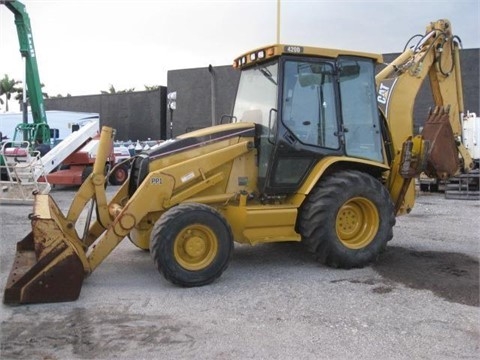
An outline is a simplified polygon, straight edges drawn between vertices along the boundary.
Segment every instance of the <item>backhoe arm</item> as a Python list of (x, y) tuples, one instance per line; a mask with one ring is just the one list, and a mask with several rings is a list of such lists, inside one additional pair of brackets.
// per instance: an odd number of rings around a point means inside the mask
[[(460, 170), (459, 153), (462, 160), (461, 166), (467, 171), (472, 167), (472, 160), (461, 141), (461, 115), (463, 111), (463, 96), (459, 55), (459, 39), (453, 35), (450, 23), (446, 19), (430, 23), (425, 34), (415, 46), (406, 50), (376, 76), (379, 109), (386, 121), (389, 132), (393, 157), (388, 182), (389, 189), (396, 206), (397, 214), (409, 212), (414, 205), (414, 184), (412, 180), (422, 172), (426, 172), (429, 176), (441, 178), (452, 176)], [(415, 138), (413, 132), (413, 110), (416, 97), (423, 82), (427, 77), (429, 78), (435, 109), (431, 111), (421, 135)]]

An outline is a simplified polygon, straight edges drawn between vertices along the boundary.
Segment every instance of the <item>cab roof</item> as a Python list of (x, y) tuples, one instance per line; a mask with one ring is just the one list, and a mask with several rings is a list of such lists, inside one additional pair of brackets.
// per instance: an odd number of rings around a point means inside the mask
[(353, 56), (373, 59), (375, 62), (383, 62), (383, 58), (381, 54), (363, 52), (347, 50), (323, 48), (295, 45), (275, 44), (255, 49), (243, 54), (235, 59), (233, 65), (234, 68), (243, 68), (251, 66), (256, 63), (260, 63), (282, 55), (314, 56), (332, 58), (337, 58), (340, 56)]

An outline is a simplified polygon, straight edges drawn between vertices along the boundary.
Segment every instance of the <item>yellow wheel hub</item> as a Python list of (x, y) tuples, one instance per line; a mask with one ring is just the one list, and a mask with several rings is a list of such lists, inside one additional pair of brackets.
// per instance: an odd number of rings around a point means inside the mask
[(218, 251), (218, 242), (215, 233), (208, 227), (198, 224), (190, 226), (179, 233), (175, 240), (174, 247), (174, 255), (176, 260), (184, 269), (192, 271), (204, 269), (205, 268), (212, 263)]
[(336, 232), (339, 239), (345, 247), (352, 249), (360, 249), (365, 247), (371, 243), (378, 231), (380, 219), (377, 208), (370, 200), (360, 197), (351, 199), (342, 205), (336, 217)]

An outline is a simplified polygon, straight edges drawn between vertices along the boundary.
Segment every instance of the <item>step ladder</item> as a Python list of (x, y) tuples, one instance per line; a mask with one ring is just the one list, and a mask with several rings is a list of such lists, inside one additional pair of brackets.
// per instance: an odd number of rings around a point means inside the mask
[(1, 193), (0, 194), (0, 204), (32, 204), (34, 200), (34, 193), (46, 194), (50, 191), (51, 187), (48, 182), (39, 182), (38, 177), (46, 174), (39, 152), (31, 151), (29, 142), (25, 141), (21, 142), (6, 142), (2, 144), (0, 155), (3, 161), (1, 166), (2, 178), (0, 182)]

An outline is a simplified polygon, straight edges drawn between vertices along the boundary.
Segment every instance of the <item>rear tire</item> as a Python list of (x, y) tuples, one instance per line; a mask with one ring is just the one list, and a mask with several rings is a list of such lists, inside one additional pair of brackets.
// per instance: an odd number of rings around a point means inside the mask
[(86, 165), (82, 172), (81, 180), (82, 184), (85, 182), (89, 175), (90, 176), (93, 172), (93, 166), (89, 165), (87, 167)]
[(187, 287), (200, 286), (209, 284), (219, 277), (228, 266), (233, 250), (233, 237), (230, 227), (222, 215), (212, 208), (206, 205), (197, 203), (185, 203), (177, 206), (165, 212), (155, 224), (150, 238), (150, 252), (156, 266), (166, 279), (175, 284)]
[(380, 182), (368, 174), (357, 171), (340, 171), (323, 179), (314, 187), (302, 206), (299, 221), (299, 230), (302, 236), (302, 240), (317, 260), (324, 264), (332, 267), (349, 269), (355, 267), (363, 267), (374, 261), (385, 248), (388, 241), (392, 239), (395, 220), (394, 206), (387, 190)]
[(125, 182), (128, 177), (128, 169), (127, 165), (123, 164), (121, 164), (116, 167), (110, 175), (109, 178), (109, 182), (110, 184), (115, 186), (117, 185), (121, 185)]

